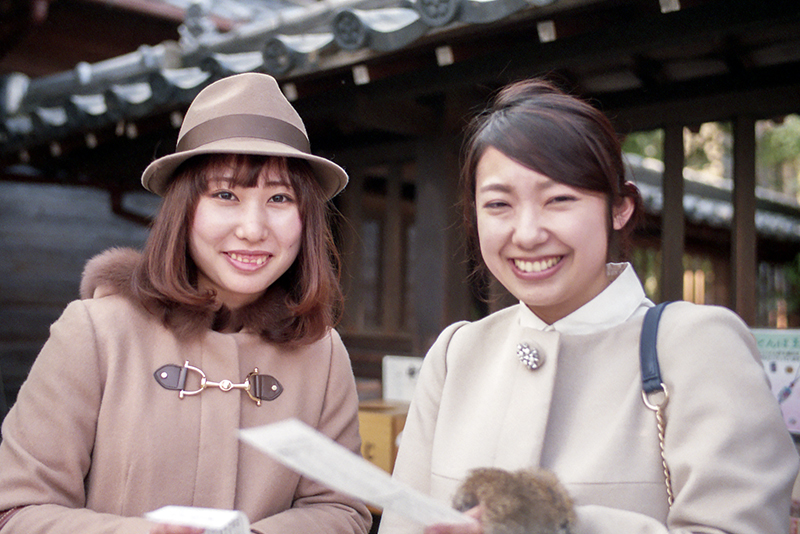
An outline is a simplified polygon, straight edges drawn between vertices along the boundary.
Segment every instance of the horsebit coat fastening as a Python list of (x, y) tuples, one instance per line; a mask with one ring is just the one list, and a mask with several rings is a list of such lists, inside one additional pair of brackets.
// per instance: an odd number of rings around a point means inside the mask
[[(172, 364), (162, 365), (154, 374), (156, 381), (166, 389), (179, 391), (179, 396), (182, 400), (186, 396), (198, 395), (208, 387), (216, 387), (225, 392), (235, 389), (244, 390), (253, 401), (260, 407), (262, 400), (272, 401), (284, 391), (282, 385), (271, 375), (258, 374), (258, 367), (246, 376), (242, 383), (237, 384), (227, 379), (217, 382), (210, 381), (202, 370), (189, 364), (188, 359), (183, 366)], [(188, 371), (194, 371), (200, 375), (200, 385), (198, 389), (189, 391), (185, 390)]]

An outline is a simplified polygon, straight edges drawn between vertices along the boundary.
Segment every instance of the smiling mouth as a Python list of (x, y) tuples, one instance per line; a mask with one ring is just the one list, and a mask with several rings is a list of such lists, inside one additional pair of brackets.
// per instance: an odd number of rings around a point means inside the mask
[(267, 261), (267, 257), (263, 255), (244, 255), (236, 253), (231, 252), (227, 254), (231, 259), (243, 263), (255, 265), (262, 265)]
[(545, 260), (535, 261), (528, 261), (516, 259), (514, 261), (515, 268), (527, 273), (536, 273), (544, 271), (551, 268), (560, 262), (563, 256), (555, 256), (557, 257), (552, 257)]

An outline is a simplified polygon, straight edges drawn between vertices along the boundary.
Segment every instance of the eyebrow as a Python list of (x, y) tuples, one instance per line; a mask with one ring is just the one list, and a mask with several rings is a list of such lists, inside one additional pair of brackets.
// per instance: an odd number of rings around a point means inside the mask
[(505, 184), (497, 183), (490, 183), (483, 186), (476, 190), (476, 193), (499, 192), (502, 193), (509, 193), (513, 190), (511, 187)]
[[(208, 188), (215, 187), (245, 187), (233, 176), (228, 176), (226, 177), (212, 178), (208, 180)], [(293, 189), (293, 185), (289, 179), (271, 179), (263, 180), (259, 179), (259, 185), (266, 187), (285, 187)]]
[[(513, 192), (514, 188), (504, 183), (491, 182), (475, 190), (477, 193), (485, 193), (496, 192), (509, 194)], [(559, 185), (566, 185), (548, 178), (546, 181), (537, 183), (535, 187), (541, 191), (545, 191)]]
[(262, 182), (265, 186), (284, 186), (292, 188), (293, 187), (291, 181), (287, 179), (282, 179), (280, 180), (266, 180)]
[(208, 187), (216, 186), (217, 187), (221, 186), (224, 187), (229, 187), (233, 185), (234, 181), (233, 177), (212, 177), (207, 179), (207, 183)]

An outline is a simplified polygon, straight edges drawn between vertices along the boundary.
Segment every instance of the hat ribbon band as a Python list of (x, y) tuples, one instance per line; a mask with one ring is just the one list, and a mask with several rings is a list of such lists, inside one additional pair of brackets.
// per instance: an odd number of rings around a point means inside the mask
[(253, 138), (282, 143), (305, 153), (310, 153), (310, 145), (306, 135), (299, 129), (290, 123), (277, 118), (250, 114), (234, 114), (214, 118), (197, 125), (185, 133), (179, 140), (177, 144), (176, 152), (181, 152), (198, 148), (209, 143), (223, 139), (244, 137)]

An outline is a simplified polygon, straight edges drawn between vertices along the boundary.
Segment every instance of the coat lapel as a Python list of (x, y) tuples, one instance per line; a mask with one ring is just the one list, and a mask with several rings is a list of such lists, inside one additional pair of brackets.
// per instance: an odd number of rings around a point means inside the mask
[[(550, 412), (558, 361), (559, 333), (522, 328), (510, 309), (508, 315), (499, 314), (496, 321), (482, 324), (483, 328), (472, 330), (465, 336), (454, 336), (447, 351), (447, 377), (442, 390), (432, 451), (432, 466), (437, 474), (453, 481), (462, 480), (470, 469), (487, 466), (515, 469), (539, 464), (545, 432)], [(536, 348), (545, 359), (539, 368), (530, 371), (519, 359), (516, 348), (523, 343)]]
[[(543, 439), (549, 418), (558, 360), (559, 336), (558, 332), (545, 332), (519, 327), (514, 327), (503, 345), (504, 365), (508, 367), (506, 395), (506, 409), (503, 415), (505, 419), (497, 436), (496, 467), (513, 470), (530, 465), (538, 465), (541, 458)], [(529, 369), (516, 358), (518, 349), (524, 346), (529, 350), (536, 350), (541, 361), (537, 368)]]

